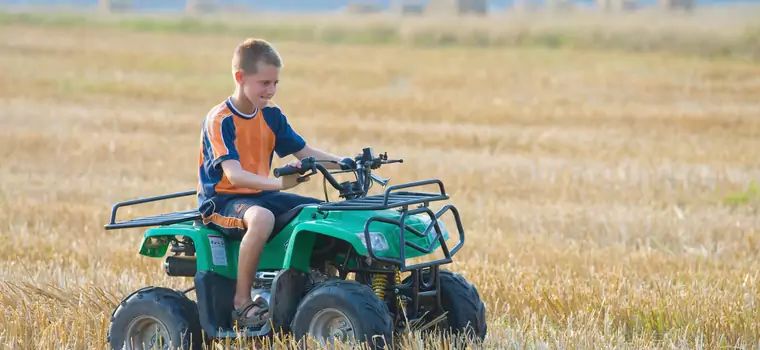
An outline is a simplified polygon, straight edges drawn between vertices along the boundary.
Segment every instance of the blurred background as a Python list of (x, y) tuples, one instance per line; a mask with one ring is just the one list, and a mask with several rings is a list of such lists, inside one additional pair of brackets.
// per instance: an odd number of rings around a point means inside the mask
[[(83, 24), (119, 19), (134, 27), (145, 30), (171, 27), (176, 30), (203, 33), (234, 32), (242, 26), (266, 35), (270, 40), (317, 40), (324, 43), (402, 43), (426, 46), (461, 44), (473, 47), (495, 47), (534, 46), (556, 48), (591, 48), (690, 53), (710, 56), (757, 57), (760, 44), (760, 2), (751, 0), (431, 0), (152, 0), (0, 0), (0, 8), (5, 10), (4, 22), (24, 19), (9, 14), (20, 12), (59, 12), (69, 17), (44, 18), (48, 22), (71, 21)], [(171, 16), (179, 21), (160, 23), (139, 21), (147, 16)]]
[(395, 0), (264, 0), (153, 0), (4, 0), (0, 3), (10, 5), (47, 6), (101, 7), (107, 9), (126, 9), (142, 11), (196, 11), (202, 9), (244, 9), (255, 11), (329, 12), (334, 11), (374, 12), (389, 11), (411, 14), (431, 13), (439, 11), (480, 14), (495, 13), (510, 10), (535, 9), (539, 8), (572, 9), (630, 10), (655, 6), (669, 10), (673, 9), (692, 10), (697, 6), (711, 6), (717, 4), (742, 3), (737, 0), (581, 0), (574, 1), (568, 0)]

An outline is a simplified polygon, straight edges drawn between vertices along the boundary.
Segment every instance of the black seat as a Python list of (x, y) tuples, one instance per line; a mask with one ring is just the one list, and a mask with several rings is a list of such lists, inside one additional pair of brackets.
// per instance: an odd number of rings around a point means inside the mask
[[(267, 242), (271, 241), (275, 237), (279, 234), (282, 229), (294, 219), (301, 211), (305, 207), (312, 204), (303, 204), (298, 206), (297, 206), (290, 210), (275, 217), (275, 220), (272, 232)], [(204, 226), (202, 219), (194, 219), (194, 226)]]
[(304, 207), (308, 206), (313, 204), (303, 204), (298, 206), (297, 206), (290, 210), (275, 217), (275, 220), (272, 232), (268, 240), (268, 242), (278, 235), (282, 229), (294, 219), (295, 219)]

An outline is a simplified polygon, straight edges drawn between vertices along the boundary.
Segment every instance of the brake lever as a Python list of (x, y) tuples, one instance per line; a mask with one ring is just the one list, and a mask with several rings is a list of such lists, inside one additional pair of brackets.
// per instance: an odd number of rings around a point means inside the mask
[(380, 185), (384, 187), (387, 186), (387, 185), (390, 180), (390, 178), (386, 179), (384, 179), (374, 174), (370, 174), (370, 176), (373, 180), (377, 181)]
[(305, 179), (317, 173), (317, 171), (316, 170), (312, 168), (311, 171), (311, 173), (305, 174), (296, 179), (297, 183), (301, 183), (307, 180)]
[(297, 183), (301, 183), (307, 180), (305, 179), (313, 175), (317, 174), (316, 164), (317, 164), (312, 158), (311, 161), (307, 161), (307, 165), (309, 165), (309, 169), (312, 171), (310, 173), (304, 174), (297, 179)]

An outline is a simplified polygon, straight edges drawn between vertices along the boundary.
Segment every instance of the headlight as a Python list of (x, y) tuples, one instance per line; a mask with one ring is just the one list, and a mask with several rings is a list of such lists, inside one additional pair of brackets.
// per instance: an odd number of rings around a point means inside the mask
[[(385, 237), (382, 232), (370, 232), (370, 238), (373, 251), (388, 251), (390, 248), (388, 243)], [(356, 235), (361, 241), (363, 245), (367, 248), (367, 245), (364, 232), (357, 232)]]
[[(432, 243), (437, 240), (435, 236), (436, 234), (436, 229), (433, 225), (428, 232), (427, 237), (429, 243)], [(425, 226), (422, 230), (428, 229), (426, 228), (431, 225), (432, 222), (431, 217), (425, 214), (421, 214), (420, 219), (425, 225)], [(445, 225), (442, 220), (436, 220), (441, 231), (441, 235), (444, 236), (448, 233)]]

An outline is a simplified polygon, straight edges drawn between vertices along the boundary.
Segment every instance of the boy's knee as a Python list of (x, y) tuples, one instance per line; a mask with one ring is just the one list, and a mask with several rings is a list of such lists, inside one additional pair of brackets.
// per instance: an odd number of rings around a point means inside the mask
[(252, 206), (246, 210), (244, 217), (244, 221), (249, 232), (253, 232), (268, 236), (273, 228), (275, 219), (272, 212), (265, 208), (257, 206)]

